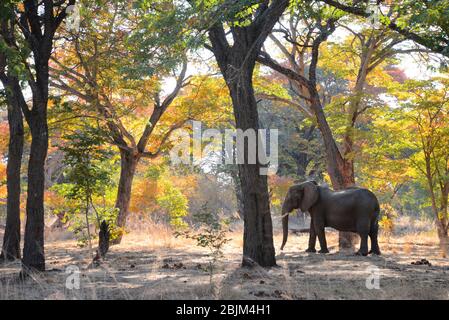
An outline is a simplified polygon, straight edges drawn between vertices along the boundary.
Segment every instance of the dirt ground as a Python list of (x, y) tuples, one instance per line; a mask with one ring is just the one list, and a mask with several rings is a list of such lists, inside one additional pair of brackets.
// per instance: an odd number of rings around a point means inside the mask
[[(449, 299), (449, 259), (442, 257), (438, 249), (435, 236), (427, 234), (411, 234), (398, 237), (380, 237), (382, 256), (359, 257), (349, 253), (337, 253), (337, 232), (327, 232), (330, 254), (305, 254), (308, 234), (291, 235), (283, 253), (279, 251), (281, 234), (274, 235), (278, 267), (268, 269), (257, 267), (250, 269), (240, 267), (242, 241), (240, 232), (235, 232), (231, 235), (232, 241), (226, 246), (225, 253), (226, 258), (216, 271), (211, 281), (207, 268), (208, 262), (207, 250), (197, 248), (189, 241), (173, 238), (168, 230), (153, 232), (149, 229), (148, 233), (132, 233), (125, 236), (121, 245), (112, 247), (106, 261), (97, 267), (89, 266), (90, 262), (88, 250), (77, 247), (74, 240), (53, 240), (49, 237), (46, 246), (47, 272), (35, 275), (24, 281), (18, 280), (19, 263), (11, 263), (0, 266), (0, 299)], [(80, 289), (70, 287), (70, 275), (80, 278)], [(431, 265), (415, 265), (410, 263), (426, 258)], [(379, 286), (374, 286), (377, 277)], [(78, 267), (79, 273), (73, 273)]]

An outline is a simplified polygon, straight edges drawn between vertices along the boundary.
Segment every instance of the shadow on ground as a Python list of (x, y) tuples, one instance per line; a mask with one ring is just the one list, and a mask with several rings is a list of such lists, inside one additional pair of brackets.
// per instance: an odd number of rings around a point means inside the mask
[[(47, 272), (36, 275), (22, 282), (16, 278), (21, 265), (17, 262), (0, 266), (0, 299), (7, 299), (449, 299), (449, 260), (438, 257), (436, 244), (429, 243), (405, 244), (399, 241), (381, 242), (382, 256), (359, 257), (349, 253), (335, 253), (335, 247), (330, 246), (331, 254), (310, 254), (303, 252), (307, 239), (306, 235), (292, 237), (285, 251), (277, 256), (278, 267), (269, 269), (256, 267), (249, 269), (240, 267), (241, 251), (239, 243), (232, 243), (225, 251), (226, 259), (214, 273), (211, 282), (207, 253), (188, 244), (176, 247), (147, 249), (143, 246), (113, 246), (106, 261), (96, 268), (88, 268), (89, 256), (85, 249), (80, 249), (72, 242), (52, 242), (47, 247)], [(428, 259), (433, 265), (414, 265), (410, 263), (423, 258)], [(80, 278), (80, 288), (69, 289), (74, 276)], [(66, 273), (69, 266), (79, 268), (79, 274)], [(368, 289), (375, 283), (373, 279), (378, 276), (379, 288)], [(336, 242), (330, 235), (328, 243)], [(274, 242), (279, 243), (280, 239), (276, 238)]]

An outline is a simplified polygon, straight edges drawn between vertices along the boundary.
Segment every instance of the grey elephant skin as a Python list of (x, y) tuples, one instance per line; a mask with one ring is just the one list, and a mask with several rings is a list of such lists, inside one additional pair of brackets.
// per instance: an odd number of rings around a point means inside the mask
[[(369, 190), (362, 188), (354, 187), (338, 191), (334, 191), (326, 187), (320, 186), (314, 181), (308, 181), (303, 183), (291, 186), (288, 191), (282, 207), (283, 242), (281, 248), (282, 251), (288, 239), (288, 223), (289, 213), (293, 210), (298, 208), (303, 212), (309, 211), (311, 217), (311, 221), (309, 241), (307, 252), (316, 252), (315, 247), (317, 236), (321, 247), (320, 253), (329, 253), (325, 236), (325, 227), (331, 227), (340, 231), (353, 232), (359, 234), (361, 241), (359, 251), (356, 253), (365, 256), (369, 253), (380, 255), (380, 251), (378, 243), (378, 221), (380, 209), (378, 201), (375, 195)], [(368, 236), (370, 237), (371, 243), (371, 251), (368, 251)]]

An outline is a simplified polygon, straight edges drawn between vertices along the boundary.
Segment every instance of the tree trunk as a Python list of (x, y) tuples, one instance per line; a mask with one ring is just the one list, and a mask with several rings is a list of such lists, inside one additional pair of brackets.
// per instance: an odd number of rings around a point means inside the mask
[(24, 136), (24, 132), (22, 112), (16, 96), (8, 94), (8, 112), (9, 134), (8, 160), (7, 167), (7, 210), (6, 225), (3, 242), (2, 252), (0, 256), (0, 260), (6, 260), (10, 261), (16, 259), (20, 259), (20, 201), (21, 187), (20, 183), (21, 165), (23, 150)]
[[(435, 222), (440, 246), (442, 253), (446, 256), (449, 252), (449, 244), (448, 229), (446, 220), (447, 212), (447, 194), (442, 189), (443, 193), (442, 196), (441, 211), (438, 208), (436, 195), (435, 193), (433, 179), (431, 165), (431, 156), (430, 152), (424, 152), (425, 161), (426, 169), (426, 176), (430, 195), (433, 213), (435, 217)], [(439, 214), (442, 212), (442, 215)]]
[(437, 227), (437, 232), (439, 240), (439, 244), (442, 252), (445, 257), (449, 254), (449, 237), (447, 229), (448, 228), (444, 228), (444, 227), (440, 221), (436, 221)]
[[(20, 88), (15, 94), (30, 129), (32, 138), (28, 168), (28, 182), (26, 212), (27, 217), (26, 221), (21, 275), (25, 276), (33, 269), (39, 271), (45, 271), (44, 238), (44, 200), (45, 172), (44, 168), (48, 145), (47, 104), (48, 100), (49, 69), (48, 62), (52, 52), (55, 32), (66, 16), (66, 12), (61, 6), (67, 7), (65, 3), (56, 4), (56, 1), (24, 1), (23, 11), (18, 14), (11, 15), (9, 24), (4, 18), (1, 31), (4, 42), (9, 48), (20, 49), (26, 47), (32, 51), (32, 61), (22, 61), (29, 72), (27, 79), (32, 95), (32, 110), (28, 108)], [(69, 0), (68, 4), (73, 5), (76, 0)], [(10, 65), (18, 64), (13, 58)], [(19, 28), (19, 23), (24, 28)]]
[(26, 212), (27, 216), (25, 230), (23, 256), (22, 263), (26, 273), (27, 269), (41, 271), (45, 271), (44, 236), (44, 199), (45, 173), (44, 169), (48, 146), (48, 130), (46, 112), (46, 102), (33, 104), (33, 109), (30, 114), (28, 121), (30, 127), (32, 139), (28, 169), (28, 182), (27, 203)]
[[(117, 221), (117, 226), (121, 228), (125, 227), (127, 218), (129, 213), (129, 208), (132, 189), (132, 184), (137, 165), (139, 160), (137, 156), (134, 156), (130, 151), (120, 150), (121, 162), (121, 169), (116, 202), (115, 206), (119, 211)], [(118, 238), (113, 241), (114, 244), (120, 244), (122, 237), (122, 233)]]
[(235, 194), (236, 196), (237, 208), (237, 212), (241, 220), (242, 219), (243, 221), (244, 217), (243, 200), (243, 196), (241, 188), (241, 184), (239, 178), (239, 174), (233, 170), (231, 173), (231, 176), (233, 181)]
[[(252, 266), (256, 263), (264, 267), (276, 265), (275, 252), (273, 242), (272, 223), (270, 209), (267, 176), (259, 174), (261, 166), (258, 158), (255, 164), (248, 164), (248, 149), (254, 147), (245, 141), (245, 164), (239, 164), (239, 174), (243, 199), (244, 223), (243, 266)], [(225, 73), (225, 77), (230, 93), (232, 99), (236, 124), (236, 127), (244, 131), (248, 129), (257, 131), (259, 127), (257, 104), (254, 94), (252, 83), (252, 72), (254, 65), (242, 67), (237, 79), (232, 79)], [(243, 65), (239, 63), (234, 65)]]
[[(352, 161), (345, 159), (338, 147), (324, 113), (316, 82), (316, 64), (318, 60), (318, 49), (321, 42), (326, 40), (327, 36), (315, 39), (312, 51), (312, 61), (309, 70), (309, 80), (299, 80), (298, 77), (305, 79), (304, 71), (304, 67), (298, 68), (295, 67), (296, 63), (292, 63), (293, 69), (289, 71), (274, 63), (268, 59), (259, 57), (258, 60), (264, 64), (285, 75), (296, 83), (296, 88), (300, 93), (311, 100), (308, 103), (312, 112), (316, 119), (318, 127), (321, 133), (323, 139), (326, 158), (327, 171), (330, 177), (334, 189), (338, 190), (355, 185), (354, 174)], [(339, 243), (340, 249), (353, 248), (355, 243), (356, 235), (349, 233), (340, 232)], [(296, 73), (297, 77), (292, 76), (292, 72)]]
[[(343, 142), (342, 151), (343, 155), (339, 165), (337, 160), (333, 165), (339, 167), (341, 179), (334, 177), (335, 183), (333, 183), (333, 187), (337, 190), (347, 188), (355, 185), (355, 181), (353, 151), (354, 140), (353, 138), (356, 121), (359, 114), (359, 110), (362, 100), (363, 90), (365, 85), (368, 72), (368, 68), (374, 48), (375, 42), (371, 39), (367, 50), (363, 54), (361, 58), (362, 62), (358, 72), (356, 84), (353, 90), (353, 96), (350, 105), (350, 109), (348, 122)], [(339, 232), (339, 249), (354, 249), (356, 243), (358, 239), (356, 234), (349, 232)]]
[[(243, 26), (230, 26), (234, 40), (232, 46), (228, 41), (223, 23), (218, 21), (208, 29), (209, 39), (212, 45), (210, 48), (213, 52), (222, 74), (229, 89), (233, 105), (236, 127), (242, 130), (258, 130), (259, 126), (258, 111), (252, 83), (252, 77), (256, 59), (260, 52), (262, 46), (272, 29), (289, 4), (289, 0), (279, 0), (270, 2), (262, 2), (255, 12), (253, 20), (250, 24)], [(244, 230), (243, 257), (242, 266), (252, 266), (256, 264), (267, 267), (276, 265), (268, 187), (267, 176), (260, 173), (261, 165), (256, 156), (256, 164), (251, 164), (245, 159), (244, 164), (239, 164), (239, 174), (243, 199)], [(247, 157), (249, 146), (246, 140), (245, 153)]]
[(356, 83), (352, 92), (352, 96), (350, 102), (350, 106), (346, 131), (343, 140), (342, 152), (343, 156), (344, 170), (343, 174), (346, 178), (345, 180), (350, 183), (343, 187), (347, 187), (355, 184), (354, 163), (354, 132), (358, 116), (360, 115), (360, 109), (366, 81), (369, 71), (368, 69), (370, 64), (376, 41), (371, 37), (366, 48), (361, 56), (361, 64), (358, 71)]
[(100, 223), (99, 240), (98, 249), (97, 253), (98, 257), (104, 259), (109, 249), (110, 236), (109, 227), (108, 223), (107, 222), (103, 220), (101, 224)]
[[(339, 190), (350, 187), (355, 185), (354, 172), (352, 162), (346, 161), (342, 156), (334, 139), (330, 128), (325, 116), (321, 105), (319, 101), (319, 93), (313, 90), (311, 96), (313, 97), (312, 108), (316, 117), (319, 128), (323, 138), (325, 148), (327, 168), (331, 181), (332, 185), (335, 190)], [(355, 248), (355, 244), (357, 240), (357, 235), (350, 232), (339, 232), (339, 249), (347, 250)]]

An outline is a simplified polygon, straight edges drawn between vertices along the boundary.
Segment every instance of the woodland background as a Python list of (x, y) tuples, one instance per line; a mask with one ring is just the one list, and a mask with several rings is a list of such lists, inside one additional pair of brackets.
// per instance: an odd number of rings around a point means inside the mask
[[(222, 259), (238, 259), (245, 266), (272, 266), (284, 258), (274, 255), (276, 244), (281, 206), (289, 185), (311, 179), (339, 190), (356, 184), (374, 191), (381, 204), (380, 223), (387, 255), (396, 258), (395, 245), (405, 250), (406, 260), (422, 237), (429, 248), (416, 254), (418, 259), (434, 255), (441, 265), (430, 282), (435, 284), (447, 267), (449, 172), (449, 81), (447, 67), (449, 35), (449, 1), (286, 1), (227, 1), (223, 0), (189, 1), (144, 0), (136, 1), (27, 1), (3, 1), (1, 5), (0, 62), (1, 97), (0, 104), (0, 223), (3, 235), (2, 258), (5, 262), (5, 275), (20, 270), (22, 275), (45, 270), (53, 258), (65, 249), (82, 256), (88, 264), (104, 258), (111, 263), (131, 242), (141, 248), (145, 241), (169, 241), (167, 251), (184, 236), (195, 251), (195, 243), (210, 249), (213, 264)], [(203, 129), (279, 129), (279, 167), (276, 174), (261, 178), (257, 173), (262, 165), (223, 165), (213, 160), (222, 157), (223, 149), (191, 165), (172, 165), (169, 152), (176, 146), (176, 130), (192, 130), (192, 120), (201, 121)], [(102, 220), (106, 222), (110, 243), (110, 262), (106, 248), (95, 251)], [(333, 235), (342, 250), (358, 242), (350, 234)], [(67, 6), (76, 4), (79, 9), (80, 27), (71, 15), (67, 16)], [(183, 269), (170, 260), (161, 264), (171, 270)], [(289, 249), (301, 252), (305, 235), (298, 237), (300, 245)], [(14, 290), (4, 298), (22, 296)], [(200, 242), (203, 235), (210, 235), (209, 243)], [(227, 242), (228, 237), (235, 249), (225, 249)], [(139, 233), (144, 239), (129, 242)], [(284, 293), (269, 297), (287, 298)], [(302, 298), (292, 293), (288, 298)]]

